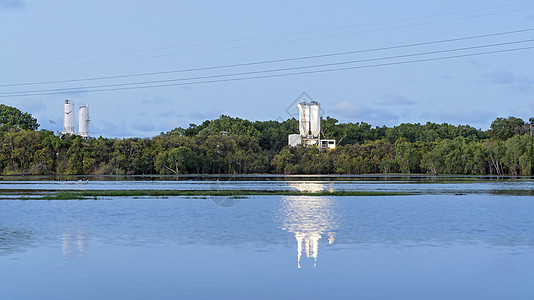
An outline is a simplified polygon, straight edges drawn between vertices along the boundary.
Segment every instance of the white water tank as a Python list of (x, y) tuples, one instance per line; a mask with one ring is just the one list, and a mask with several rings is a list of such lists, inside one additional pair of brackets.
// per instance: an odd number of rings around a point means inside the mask
[(315, 101), (311, 101), (310, 106), (310, 129), (312, 138), (319, 138), (320, 136), (320, 108), (319, 103)]
[(292, 147), (295, 147), (301, 144), (301, 135), (297, 134), (290, 134), (288, 137), (288, 145)]
[(309, 105), (305, 102), (302, 102), (298, 104), (299, 116), (299, 130), (300, 134), (302, 137), (306, 137), (309, 135), (310, 127), (310, 109)]
[(80, 105), (79, 108), (79, 135), (83, 137), (84, 138), (88, 138), (90, 137), (89, 132), (90, 119), (89, 118), (89, 108), (88, 104), (84, 104), (86, 105)]
[(66, 134), (74, 134), (74, 117), (75, 119), (74, 110), (74, 105), (73, 101), (67, 100), (65, 100), (64, 109), (64, 122), (63, 133)]

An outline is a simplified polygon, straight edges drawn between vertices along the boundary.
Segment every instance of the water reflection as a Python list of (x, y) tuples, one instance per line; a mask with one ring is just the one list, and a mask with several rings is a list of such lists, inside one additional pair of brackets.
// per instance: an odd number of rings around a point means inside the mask
[(326, 187), (325, 184), (318, 182), (313, 182), (309, 181), (311, 182), (292, 182), (287, 185), (291, 188), (297, 190), (300, 192), (309, 192), (313, 193), (320, 192), (324, 191)]
[(217, 197), (211, 197), (211, 201), (217, 206), (225, 208), (232, 207), (239, 203), (239, 199), (241, 198), (236, 196), (232, 197), (224, 197), (221, 196)]
[(83, 256), (87, 249), (88, 243), (88, 238), (86, 233), (82, 231), (79, 231), (74, 233), (63, 233), (61, 238), (62, 242), (62, 249), (63, 259), (70, 259), (75, 252), (79, 256)]
[(27, 246), (31, 245), (32, 241), (33, 241), (33, 237), (32, 233), (28, 230), (14, 230), (4, 227), (0, 227), (0, 254), (8, 253), (19, 250)]
[[(329, 244), (333, 244), (335, 240), (335, 231), (337, 230), (339, 217), (334, 214), (334, 200), (327, 197), (293, 196), (291, 197), (282, 197), (281, 202), (281, 206), (275, 217), (281, 224), (281, 228), (293, 234), (297, 243), (297, 267), (300, 268), (304, 264), (311, 264), (314, 268), (317, 264), (319, 249), (319, 240), (326, 235)], [(320, 188), (316, 186), (312, 188)]]

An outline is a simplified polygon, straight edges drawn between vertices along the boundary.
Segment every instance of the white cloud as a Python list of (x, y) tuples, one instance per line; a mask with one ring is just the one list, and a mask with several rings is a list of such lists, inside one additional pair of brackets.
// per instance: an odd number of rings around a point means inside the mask
[(484, 69), (486, 66), (480, 61), (474, 58), (469, 58), (468, 60), (470, 64), (474, 66), (479, 69)]
[(511, 72), (500, 69), (496, 69), (491, 72), (484, 75), (484, 77), (490, 81), (491, 82), (497, 84), (509, 84), (514, 82), (518, 80), (517, 79), (516, 75)]
[(144, 132), (150, 132), (155, 130), (156, 128), (154, 124), (155, 123), (143, 122), (135, 122), (132, 126), (133, 129)]
[(490, 82), (494, 84), (507, 86), (514, 91), (520, 92), (526, 94), (530, 94), (534, 92), (534, 81), (528, 77), (524, 75), (519, 75), (509, 71), (501, 69), (496, 69), (482, 76)]
[(26, 99), (22, 101), (21, 102), (21, 110), (33, 113), (47, 109), (46, 108), (46, 106), (42, 100), (38, 99)]
[(432, 122), (441, 123), (443, 122), (451, 124), (466, 124), (475, 127), (488, 127), (492, 120), (496, 117), (496, 113), (488, 109), (467, 109), (464, 107), (451, 107), (444, 109), (437, 109), (432, 111), (428, 111), (421, 114), (419, 118)]
[(380, 100), (375, 100), (375, 103), (379, 105), (413, 105), (417, 103), (413, 101), (400, 95), (390, 94), (383, 94)]
[(150, 104), (148, 105), (160, 104), (168, 102), (170, 100), (160, 97), (154, 97), (152, 98), (143, 100), (143, 101), (140, 102), (143, 104)]
[(350, 103), (346, 101), (342, 101), (342, 102), (337, 103), (332, 110), (333, 111), (339, 113), (340, 115), (357, 117), (361, 116), (365, 113), (365, 109), (359, 105)]
[(375, 125), (392, 124), (392, 121), (398, 120), (399, 116), (396, 114), (385, 109), (379, 109), (372, 107), (364, 106), (356, 104), (351, 103), (347, 101), (343, 101), (337, 103), (331, 110), (336, 113), (340, 116), (351, 122), (356, 122), (363, 121)]
[(532, 99), (532, 100), (525, 104), (525, 105), (518, 107), (514, 109), (510, 112), (510, 115), (524, 119), (527, 122), (529, 118), (534, 117), (534, 99)]
[(181, 119), (177, 117), (173, 117), (173, 118), (164, 119), (166, 120), (160, 124), (158, 128), (161, 131), (169, 131), (175, 128), (179, 127), (179, 126)]
[(175, 112), (171, 110), (166, 110), (168, 111), (164, 111), (157, 114), (156, 116), (160, 118), (167, 118), (173, 116), (177, 115), (176, 114)]
[(0, 9), (10, 10), (21, 9), (25, 7), (26, 6), (26, 2), (22, 0), (0, 0)]
[(221, 110), (217, 109), (218, 108), (214, 108), (206, 111), (195, 111), (197, 110), (190, 111), (184, 114), (178, 115), (184, 119), (188, 119), (191, 121), (201, 123), (206, 120), (214, 119), (219, 117), (222, 113)]
[(129, 137), (136, 136), (127, 129), (124, 121), (116, 122), (111, 122), (103, 120), (93, 120), (91, 123), (91, 127), (90, 131), (92, 136), (99, 136), (101, 135), (105, 137)]

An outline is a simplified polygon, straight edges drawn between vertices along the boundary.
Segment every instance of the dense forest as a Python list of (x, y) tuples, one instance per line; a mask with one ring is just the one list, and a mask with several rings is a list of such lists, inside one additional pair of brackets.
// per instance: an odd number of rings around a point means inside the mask
[(409, 124), (405, 123), (392, 127), (374, 127), (366, 123), (341, 123), (330, 117), (323, 119), (321, 125), (324, 138), (336, 139), (339, 145), (333, 150), (322, 150), (312, 147), (287, 147), (288, 134), (298, 133), (298, 121), (294, 119), (283, 121), (250, 121), (222, 115), (219, 119), (205, 121), (199, 125), (192, 124), (187, 128), (177, 128), (151, 138), (96, 138), (85, 140), (75, 135), (62, 135), (46, 130), (40, 130), (36, 119), (29, 114), (2, 104), (0, 108), (0, 170), (2, 175), (68, 175), (81, 174), (108, 175), (173, 174), (240, 174), (261, 173), (284, 174), (380, 174), (402, 173), (407, 174), (526, 175), (532, 175), (534, 160), (534, 139), (531, 135), (532, 118), (527, 122), (515, 117), (498, 118), (492, 122), (489, 130), (484, 131), (465, 125), (456, 126), (444, 123)]

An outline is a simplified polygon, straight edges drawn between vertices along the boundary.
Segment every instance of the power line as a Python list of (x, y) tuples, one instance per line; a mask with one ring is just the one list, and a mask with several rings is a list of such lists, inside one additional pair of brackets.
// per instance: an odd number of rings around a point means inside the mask
[[(460, 11), (438, 14), (416, 17), (405, 18), (379, 22), (375, 22), (353, 25), (335, 27), (289, 33), (267, 35), (256, 37), (252, 37), (233, 39), (218, 41), (198, 43), (166, 47), (130, 50), (106, 52), (95, 54), (76, 55), (63, 57), (41, 58), (12, 61), (0, 61), (0, 64), (13, 63), (33, 62), (53, 60), (77, 58), (83, 58), (101, 56), (132, 53), (147, 52), (163, 50), (191, 47), (238, 42), (254, 40), (258, 40), (281, 37), (332, 31), (371, 26), (386, 24), (396, 23), (440, 17), (472, 13), (512, 7), (524, 6), (534, 4), (533, 1), (519, 3), (502, 5), (490, 7)], [(523, 8), (521, 9), (497, 12), (489, 14), (484, 14), (481, 16), (521, 11), (532, 8)]]
[(20, 68), (0, 69), (0, 72), (23, 70), (45, 69), (52, 68), (72, 66), (92, 64), (117, 62), (168, 57), (182, 55), (204, 53), (214, 52), (226, 50), (231, 50), (273, 45), (298, 42), (321, 39), (330, 38), (342, 37), (350, 35), (380, 31), (413, 27), (432, 24), (454, 21), (494, 15), (513, 12), (522, 12), (528, 9), (534, 9), (534, 8), (524, 8), (515, 10), (478, 15), (462, 17), (437, 21), (432, 21), (421, 23), (375, 29), (361, 31), (355, 32), (343, 33), (313, 37), (304, 38), (263, 43), (220, 48), (193, 51), (170, 54), (155, 55), (149, 56), (128, 58), (124, 58), (109, 60), (75, 63), (58, 65), (40, 66), (36, 66)]
[(533, 42), (534, 38), (528, 40), (524, 40), (483, 45), (450, 49), (424, 52), (400, 55), (391, 56), (376, 58), (329, 63), (292, 67), (273, 69), (267, 70), (251, 71), (234, 73), (183, 78), (136, 82), (101, 85), (71, 88), (47, 89), (18, 92), (10, 92), (0, 93), (0, 96), (6, 94), (33, 93), (37, 92), (62, 91), (67, 91), (75, 89), (84, 89), (103, 88), (123, 86), (149, 84), (180, 81), (204, 79), (237, 76), (267, 73), (288, 71), (302, 69), (314, 68), (350, 64), (374, 61), (394, 59), (443, 53), (461, 51), (500, 46), (523, 43)]
[[(476, 56), (492, 54), (518, 51), (534, 49), (534, 46), (497, 50), (476, 53), (462, 54), (449, 56), (428, 58), (413, 60), (393, 62), (358, 66), (342, 67), (319, 70), (301, 71), (297, 72), (263, 75), (244, 77), (208, 80), (177, 83), (160, 84), (154, 85), (120, 87), (98, 88), (90, 90), (83, 90), (83, 92), (92, 92), (111, 91), (124, 90), (141, 89), (162, 87), (177, 86), (200, 84), (217, 83), (235, 81), (280, 77), (300, 75), (320, 73), (358, 69), (389, 66), (441, 60)], [(51, 95), (58, 94), (61, 92), (67, 93), (72, 92), (78, 92), (81, 88), (72, 88), (70, 89), (56, 90), (44, 92), (33, 92), (29, 91), (24, 94), (13, 94), (5, 93), (0, 95), (4, 97), (13, 97), (32, 96)], [(192, 78), (185, 78), (177, 80), (195, 80)], [(219, 76), (229, 76), (227, 75), (216, 75)], [(273, 70), (271, 70), (263, 72), (270, 72)], [(256, 73), (262, 72), (263, 71), (257, 71)]]
[(37, 82), (6, 84), (0, 84), (0, 87), (10, 87), (36, 85), (64, 83), (101, 80), (127, 78), (135, 77), (159, 75), (200, 71), (240, 67), (258, 65), (304, 60), (347, 55), (354, 54), (380, 51), (414, 47), (445, 43), (484, 38), (529, 32), (534, 31), (534, 28), (487, 34), (440, 40), (392, 46), (358, 50), (323, 54), (288, 58), (233, 64), (205, 67), (184, 69), (164, 71), (131, 74), (107, 76), (85, 78)]

